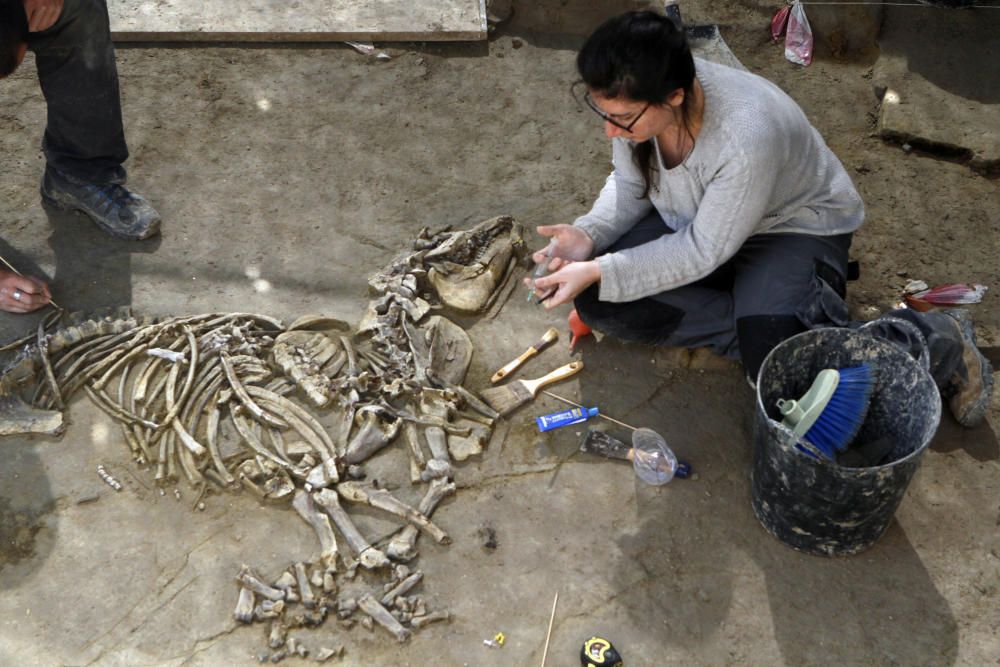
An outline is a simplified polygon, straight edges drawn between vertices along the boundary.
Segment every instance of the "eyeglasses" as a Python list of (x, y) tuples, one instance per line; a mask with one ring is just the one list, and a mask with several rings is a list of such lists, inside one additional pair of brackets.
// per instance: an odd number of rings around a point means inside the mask
[[(585, 104), (600, 117), (605, 121), (627, 132), (631, 132), (632, 129), (651, 105), (647, 103), (632, 120), (625, 124), (618, 120), (611, 115), (599, 108), (591, 96), (589, 90), (582, 94), (582, 99)], [(574, 95), (579, 101), (580, 97), (575, 89)]]

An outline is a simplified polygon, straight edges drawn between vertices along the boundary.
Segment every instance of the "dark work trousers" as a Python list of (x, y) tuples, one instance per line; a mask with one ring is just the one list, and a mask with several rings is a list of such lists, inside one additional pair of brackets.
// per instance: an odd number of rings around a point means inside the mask
[(106, 0), (65, 0), (62, 12), (57, 22), (50, 29), (30, 35), (28, 45), (35, 55), (40, 85), (47, 103), (47, 125), (42, 144), (48, 167), (53, 168), (72, 178), (89, 183), (124, 183), (126, 174), (122, 164), (129, 157), (124, 134), (114, 48), (111, 40)]
[[(594, 329), (626, 341), (685, 347), (708, 347), (720, 355), (741, 360), (748, 376), (755, 379), (766, 354), (781, 341), (814, 326), (844, 326), (849, 323), (845, 300), (848, 256), (852, 235), (820, 236), (784, 233), (751, 236), (733, 257), (709, 275), (696, 282), (631, 302), (617, 303), (598, 300), (599, 285), (593, 285), (578, 296), (574, 303), (582, 320)], [(606, 251), (611, 252), (634, 247), (673, 232), (655, 211), (636, 225)]]

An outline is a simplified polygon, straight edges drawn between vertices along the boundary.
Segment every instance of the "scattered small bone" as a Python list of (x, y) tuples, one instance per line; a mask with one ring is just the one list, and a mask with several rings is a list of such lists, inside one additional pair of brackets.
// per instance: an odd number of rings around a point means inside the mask
[(203, 501), (199, 501), (196, 507), (198, 511), (203, 511), (206, 509), (206, 505)]
[(254, 592), (244, 586), (240, 588), (239, 599), (233, 614), (235, 619), (239, 622), (247, 624), (252, 622), (255, 604)]
[(271, 649), (275, 649), (279, 648), (285, 644), (287, 629), (283, 622), (278, 619), (274, 619), (271, 623), (268, 642)]
[[(410, 568), (404, 564), (400, 563), (393, 566), (393, 576), (396, 583), (405, 579), (411, 574)], [(388, 587), (391, 588), (394, 584), (393, 584)]]
[(333, 573), (328, 571), (324, 572), (323, 587), (324, 593), (329, 594), (335, 592), (337, 588), (336, 581)]
[(262, 621), (275, 619), (279, 617), (281, 613), (271, 610), (265, 610), (262, 605), (257, 605), (254, 610), (253, 615), (254, 620), (260, 622)]
[(359, 465), (349, 465), (346, 470), (346, 474), (348, 478), (356, 480), (364, 479), (366, 475), (365, 471), (363, 467)]
[(485, 549), (491, 551), (496, 549), (498, 545), (496, 534), (496, 530), (488, 523), (484, 523), (477, 531), (481, 546)]
[(174, 495), (176, 500), (181, 500), (182, 496), (181, 492), (178, 488), (174, 488)]
[(324, 662), (334, 657), (341, 658), (344, 653), (344, 646), (342, 645), (334, 649), (327, 647), (323, 647), (318, 650), (312, 655), (312, 659), (317, 662)]
[(370, 632), (374, 632), (374, 623), (373, 619), (369, 616), (365, 616), (365, 617), (361, 619), (360, 623), (364, 628)]
[(287, 570), (285, 570), (279, 578), (274, 582), (273, 587), (278, 589), (285, 590), (287, 596), (288, 589), (293, 589), (297, 584), (296, 578), (292, 573)]
[(242, 565), (240, 572), (237, 576), (237, 580), (245, 587), (266, 598), (275, 601), (284, 599), (285, 595), (284, 591), (269, 586), (257, 577), (248, 566)]
[(270, 657), (270, 661), (275, 664), (280, 662), (285, 659), (288, 655), (288, 650), (283, 649), (274, 653)]
[(381, 599), (381, 604), (387, 606), (391, 604), (395, 600), (397, 596), (403, 596), (421, 581), (423, 576), (422, 572), (417, 571), (407, 577), (389, 591), (385, 593)]
[(292, 637), (288, 637), (286, 644), (289, 654), (295, 654), (303, 656), (307, 653), (299, 642), (298, 638)]
[(117, 480), (106, 471), (103, 465), (97, 465), (97, 472), (103, 481), (117, 491), (120, 491), (123, 487)]
[(284, 610), (286, 605), (285, 600), (277, 600), (263, 599), (260, 604), (261, 609), (266, 612), (274, 612), (280, 615)]
[(337, 605), (337, 613), (339, 618), (346, 618), (354, 613), (358, 607), (358, 603), (356, 599), (352, 597), (348, 597), (344, 597), (338, 598)]
[(449, 612), (442, 610), (423, 615), (415, 615), (410, 621), (410, 625), (415, 628), (420, 628), (434, 622), (443, 621), (450, 621), (451, 616)]
[(319, 564), (312, 567), (310, 574), (310, 582), (314, 588), (322, 588), (325, 570)]
[(315, 605), (316, 600), (309, 580), (306, 573), (305, 563), (298, 562), (294, 564), (295, 578), (298, 584), (302, 604), (306, 607), (312, 609)]
[(420, 597), (416, 597), (416, 601), (414, 605), (414, 616), (423, 616), (427, 614), (427, 610), (425, 601)]

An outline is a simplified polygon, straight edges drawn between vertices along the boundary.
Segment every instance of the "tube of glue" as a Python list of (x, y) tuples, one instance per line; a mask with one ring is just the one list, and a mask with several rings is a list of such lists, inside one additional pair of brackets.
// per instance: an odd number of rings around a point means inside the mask
[(535, 417), (540, 433), (561, 427), (579, 423), (584, 421), (599, 414), (599, 410), (596, 406), (592, 408), (576, 408), (548, 414)]

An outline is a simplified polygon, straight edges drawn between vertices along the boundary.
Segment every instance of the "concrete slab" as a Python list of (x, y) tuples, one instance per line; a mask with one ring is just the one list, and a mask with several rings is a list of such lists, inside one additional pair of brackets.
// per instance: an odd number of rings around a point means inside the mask
[[(883, 91), (878, 123), (879, 133), (884, 138), (968, 161), (972, 168), (988, 172), (1000, 169), (1000, 86), (996, 65), (1000, 58), (1000, 12), (983, 9), (954, 10), (936, 9), (908, 11), (912, 8), (887, 6), (879, 44), (882, 52), (874, 67), (873, 81), (878, 91)], [(932, 42), (938, 48), (928, 49)]]
[(189, 0), (167, 0), (136, 2), (108, 0), (112, 34), (116, 41), (248, 41), (289, 42), (362, 40), (394, 41), (445, 41), (485, 39), (487, 34), (485, 0), (424, 0), (417, 2), (402, 0), (298, 0), (291, 2), (276, 0), (248, 0), (237, 5)]
[[(528, 226), (567, 221), (586, 210), (608, 173), (610, 152), (595, 116), (576, 109), (569, 94), (575, 49), (596, 23), (632, 4), (603, 0), (567, 9), (561, 0), (520, 3), (509, 23), (487, 44), (407, 45), (381, 63), (344, 48), (122, 48), (119, 55), (133, 186), (157, 204), (165, 219), (163, 239), (134, 245), (110, 240), (78, 216), (47, 215), (37, 201), (44, 106), (30, 62), (0, 86), (0, 232), (24, 268), (51, 278), (56, 299), (74, 310), (126, 303), (153, 315), (244, 308), (287, 318), (317, 310), (356, 322), (367, 300), (364, 278), (426, 225), (466, 225), (508, 211)], [(421, 541), (422, 593), (456, 616), (450, 625), (431, 626), (400, 648), (377, 633), (329, 625), (302, 638), (310, 645), (343, 640), (349, 649), (341, 665), (538, 665), (554, 592), (561, 594), (547, 665), (575, 665), (580, 643), (593, 632), (607, 635), (635, 665), (987, 665), (1000, 653), (998, 479), (1000, 404), (983, 428), (967, 433), (946, 420), (887, 534), (872, 550), (854, 559), (830, 560), (797, 554), (768, 536), (752, 516), (748, 495), (750, 392), (737, 369), (694, 369), (694, 356), (591, 339), (579, 349), (588, 369), (559, 388), (627, 422), (656, 428), (694, 466), (700, 478), (653, 489), (637, 485), (630, 469), (577, 455), (578, 430), (534, 433), (528, 413), (517, 413), (483, 456), (459, 467), (461, 491), (434, 515), (456, 540), (448, 548)], [(0, 665), (254, 665), (266, 631), (233, 625), (234, 573), (244, 560), (269, 575), (315, 549), (314, 537), (296, 516), (241, 496), (211, 496), (204, 513), (189, 510), (194, 495), (184, 487), (181, 503), (152, 489), (101, 416), (82, 400), (70, 410), (71, 429), (62, 440), (4, 439), (0, 473)], [(997, 269), (995, 184), (963, 167), (901, 152), (867, 136), (870, 84), (865, 67), (816, 63), (805, 71), (786, 62), (760, 33), (770, 9), (752, 13), (743, 2), (691, 2), (690, 21), (719, 23), (742, 63), (778, 82), (796, 98), (860, 184), (871, 221), (856, 238), (854, 252), (864, 260), (863, 284), (852, 284), (852, 306), (876, 308), (892, 301), (901, 267), (938, 278)], [(543, 311), (520, 297), (491, 320), (462, 320), (478, 344), (469, 386), (485, 386), (496, 365), (519, 353), (549, 326), (563, 327), (565, 310)], [(975, 314), (987, 341), (994, 338), (1000, 304), (990, 292)], [(564, 339), (526, 367), (525, 373), (570, 359)], [(93, 474), (102, 462), (127, 485), (116, 495)], [(477, 529), (491, 521), (500, 545), (492, 551), (481, 548)], [(31, 328), (28, 320), (0, 315), (5, 332)], [(498, 630), (509, 637), (500, 651), (481, 645)], [(386, 470), (405, 470), (395, 450), (384, 453)], [(553, 411), (559, 404), (541, 398), (537, 410)], [(950, 212), (947, 231), (936, 226)]]

